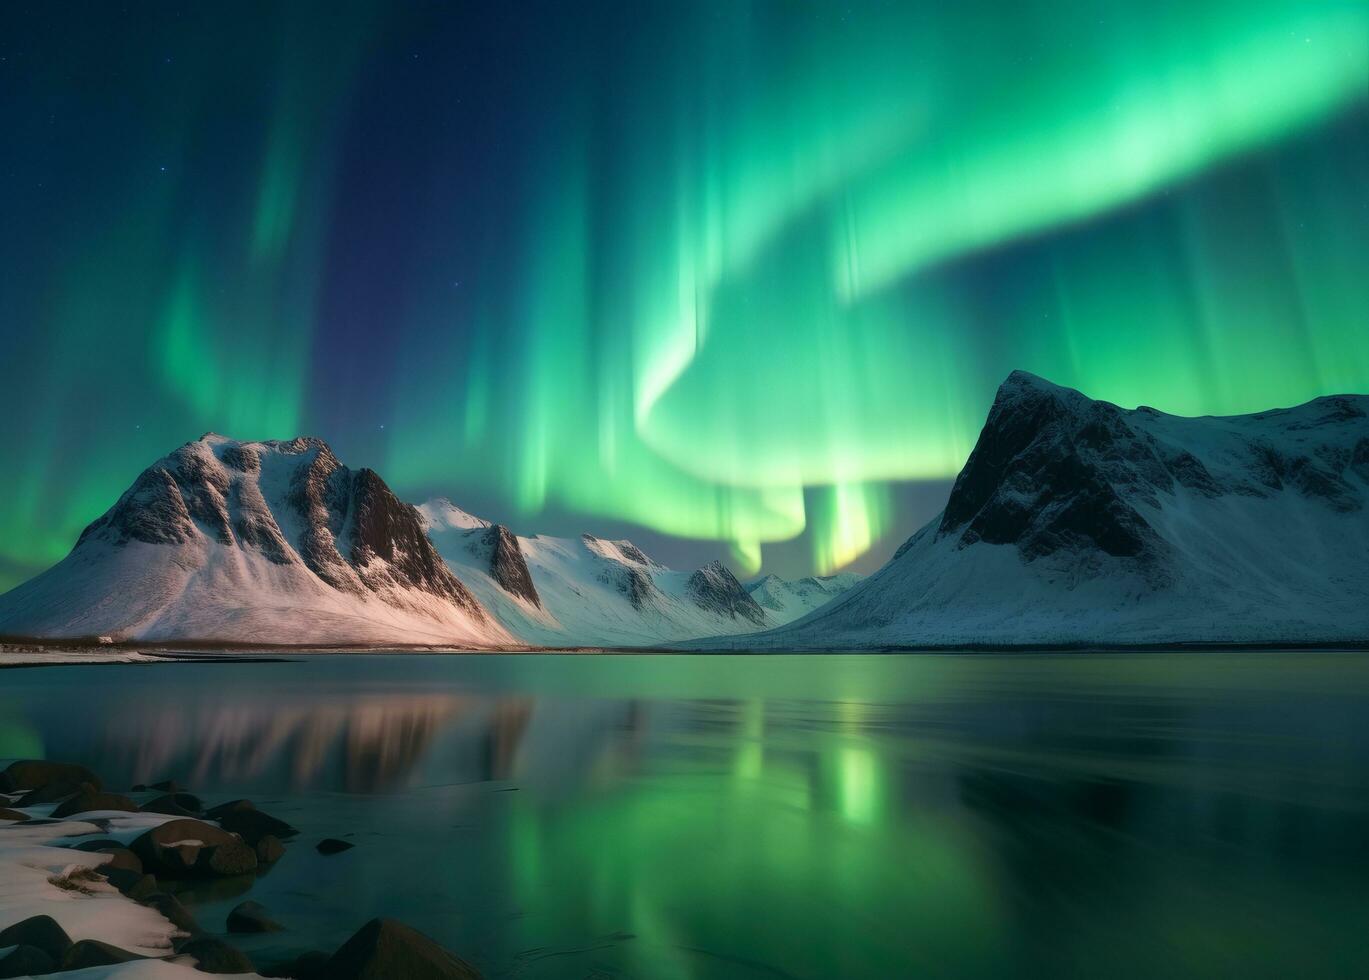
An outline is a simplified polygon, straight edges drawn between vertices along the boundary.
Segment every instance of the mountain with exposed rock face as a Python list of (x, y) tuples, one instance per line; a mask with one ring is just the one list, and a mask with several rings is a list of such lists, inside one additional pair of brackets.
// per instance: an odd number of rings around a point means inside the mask
[(210, 433), (146, 468), (110, 510), (85, 529), (67, 559), (0, 598), (0, 636), (75, 637), (303, 645), (391, 643), (496, 646), (514, 642), (448, 567), (427, 537), (425, 522), (414, 507), (399, 500), (374, 470), (346, 468), (323, 441), (309, 438), (243, 443)]
[(1369, 641), (1369, 395), (1327, 396), (1297, 407), (1231, 417), (1182, 418), (1144, 407), (1129, 411), (1017, 371), (1002, 384), (974, 450), (954, 485), (944, 511), (907, 541), (881, 570), (819, 610), (767, 633), (699, 644), (734, 648), (819, 649), (985, 645), (1122, 645), (1184, 643), (1286, 644)]
[[(419, 506), (429, 534), (446, 561), (510, 632), (532, 646), (649, 647), (690, 638), (771, 628), (813, 607), (765, 609), (721, 562), (713, 562), (693, 572), (675, 571), (655, 560), (630, 541), (604, 539), (587, 533), (575, 538), (514, 535), (506, 528), (468, 514), (442, 497)], [(843, 590), (834, 583), (829, 599)], [(846, 576), (846, 588), (860, 577)]]
[(688, 593), (699, 607), (735, 618), (739, 617), (757, 625), (768, 625), (765, 611), (735, 577), (720, 561), (714, 560), (691, 575), (686, 584)]
[(67, 559), (0, 598), (0, 637), (303, 646), (384, 645), (459, 647), (548, 646), (650, 646), (697, 637), (771, 628), (798, 614), (797, 608), (764, 609), (719, 561), (691, 573), (671, 570), (631, 543), (584, 534), (575, 539), (517, 536), (505, 526), (482, 520), (440, 497), (418, 508), (399, 500), (375, 471), (345, 467), (323, 441), (314, 438), (243, 443), (210, 433), (149, 466), (107, 512), (85, 529)]

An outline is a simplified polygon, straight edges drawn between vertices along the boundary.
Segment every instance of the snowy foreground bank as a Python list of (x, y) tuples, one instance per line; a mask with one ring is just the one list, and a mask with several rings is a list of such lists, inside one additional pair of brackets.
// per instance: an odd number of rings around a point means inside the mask
[(88, 647), (84, 648), (33, 648), (0, 644), (0, 667), (43, 666), (84, 663), (95, 664), (150, 663), (165, 659), (161, 657), (150, 656), (139, 651), (117, 648)]
[[(255, 964), (229, 941), (196, 923), (192, 912), (158, 886), (159, 879), (245, 878), (287, 855), (283, 841), (298, 832), (243, 799), (205, 810), (197, 798), (171, 783), (134, 788), (132, 797), (103, 791), (96, 775), (81, 766), (32, 760), (16, 762), (0, 773), (0, 978), (53, 975), (90, 980), (171, 980), (210, 973), (243, 977), (285, 977), (297, 980), (357, 980), (374, 977), (407, 977), (419, 980), (474, 980), (479, 972), (420, 933), (392, 920), (372, 919), (334, 953), (308, 952), (284, 963)], [(228, 933), (280, 930), (263, 907), (249, 900), (229, 914)], [(346, 842), (323, 841), (318, 849), (346, 848)]]

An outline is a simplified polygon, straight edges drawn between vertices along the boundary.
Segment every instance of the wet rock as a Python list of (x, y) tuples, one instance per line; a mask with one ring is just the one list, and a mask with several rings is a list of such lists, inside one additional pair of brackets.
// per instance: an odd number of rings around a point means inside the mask
[(281, 931), (283, 927), (273, 919), (265, 907), (255, 901), (248, 901), (240, 904), (229, 913), (227, 919), (227, 930), (231, 933), (261, 933)]
[(247, 874), (256, 870), (258, 862), (255, 850), (252, 846), (240, 841), (226, 843), (209, 846), (201, 850), (195, 866), (196, 872), (213, 877), (230, 877)]
[(122, 847), (100, 849), (98, 853), (111, 855), (111, 859), (100, 867), (121, 870), (125, 870), (140, 874), (144, 873), (141, 860), (129, 849)]
[[(202, 851), (234, 846), (243, 847), (242, 842), (231, 833), (199, 820), (179, 819), (170, 821), (149, 830), (133, 841), (130, 848), (142, 861), (145, 868), (163, 876), (193, 876), (218, 873), (209, 855), (202, 860)], [(224, 858), (240, 860), (240, 856), (230, 849)], [(255, 867), (255, 852), (250, 852)]]
[(84, 792), (99, 792), (93, 784), (85, 782), (75, 782), (64, 780), (58, 780), (28, 792), (16, 801), (16, 806), (25, 807), (42, 805), (60, 802)]
[(259, 864), (272, 864), (285, 855), (285, 848), (282, 842), (273, 835), (268, 834), (256, 843), (256, 851)]
[(316, 849), (320, 854), (327, 855), (337, 854), (355, 847), (354, 843), (334, 838), (327, 838), (322, 840), (316, 845)]
[(150, 896), (159, 892), (159, 888), (155, 876), (122, 868), (115, 868), (105, 865), (96, 870), (104, 876), (108, 882), (122, 894), (131, 899), (142, 902)]
[(0, 807), (0, 820), (24, 822), (30, 819), (29, 815), (16, 810)]
[(330, 958), (329, 954), (319, 951), (308, 951), (293, 959), (261, 971), (259, 975), (269, 978), (284, 978), (284, 980), (325, 980), (328, 976), (326, 971)]
[(124, 963), (148, 958), (143, 956), (97, 940), (81, 940), (73, 945), (62, 958), (61, 967), (62, 972)]
[(54, 973), (58, 968), (58, 961), (39, 948), (29, 945), (20, 945), (6, 951), (4, 947), (0, 947), (0, 978), (13, 978), (44, 975)]
[(475, 969), (421, 933), (392, 919), (377, 918), (370, 921), (348, 940), (329, 960), (324, 974), (332, 980), (382, 980), (402, 977), (408, 980), (476, 980), (481, 976)]
[(85, 766), (42, 760), (23, 760), (12, 763), (0, 776), (0, 791), (9, 793), (35, 790), (58, 782), (78, 786), (82, 783), (89, 783), (97, 790), (103, 787), (99, 778)]
[(139, 811), (139, 806), (126, 796), (83, 789), (79, 793), (58, 806), (50, 816), (59, 819), (82, 813), (101, 811), (114, 811), (135, 812)]
[(39, 949), (53, 960), (59, 962), (72, 945), (72, 941), (63, 928), (49, 915), (37, 915), (22, 920), (0, 931), (0, 949), (11, 946), (27, 946)]
[(296, 828), (253, 807), (249, 809), (236, 809), (225, 812), (217, 817), (223, 829), (238, 835), (249, 844), (254, 845), (267, 835), (279, 838), (289, 837), (298, 834)]
[(216, 820), (221, 819), (224, 815), (235, 812), (256, 809), (255, 805), (251, 800), (243, 799), (237, 799), (209, 808), (205, 813), (205, 817)]
[(196, 970), (211, 974), (250, 974), (255, 972), (255, 966), (245, 954), (221, 940), (210, 937), (199, 937), (181, 946), (178, 952), (193, 957), (197, 962)]
[(153, 791), (156, 791), (168, 794), (178, 794), (182, 792), (181, 787), (173, 780), (166, 780), (151, 784), (148, 788)]
[(161, 892), (156, 892), (141, 899), (142, 904), (154, 909), (179, 929), (190, 934), (197, 934), (202, 931), (193, 916), (174, 896)]
[(178, 816), (198, 818), (202, 815), (203, 809), (202, 804), (198, 797), (191, 794), (178, 792), (164, 795), (156, 798), (142, 805), (142, 811), (147, 812)]

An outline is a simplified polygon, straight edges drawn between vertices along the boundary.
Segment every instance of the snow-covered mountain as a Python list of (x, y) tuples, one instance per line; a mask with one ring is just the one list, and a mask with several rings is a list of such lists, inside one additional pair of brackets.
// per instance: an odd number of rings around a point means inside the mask
[(956, 481), (944, 512), (908, 540), (884, 568), (819, 610), (774, 631), (704, 645), (772, 649), (855, 648), (987, 644), (1143, 644), (1197, 642), (1281, 643), (1369, 641), (1369, 396), (1325, 396), (1298, 407), (1232, 417), (1180, 418), (1143, 407), (1129, 411), (1017, 371), (1001, 386), (974, 451)]
[(71, 553), (53, 568), (0, 597), (0, 635), (53, 638), (108, 636), (118, 639), (191, 640), (263, 644), (421, 644), (499, 646), (516, 642), (452, 573), (430, 543), (417, 509), (398, 500), (375, 471), (344, 467), (325, 443), (317, 439), (240, 443), (212, 433), (177, 450), (145, 470), (107, 513), (85, 529)]
[(850, 571), (827, 576), (810, 576), (794, 580), (787, 580), (773, 574), (768, 574), (745, 585), (754, 600), (773, 617), (785, 621), (796, 619), (824, 605), (860, 582), (863, 577)]
[[(626, 541), (516, 536), (441, 499), (416, 508), (399, 500), (374, 470), (349, 470), (319, 439), (241, 443), (212, 433), (182, 447), (148, 467), (109, 510), (87, 528), (64, 561), (0, 597), (0, 638), (135, 640), (305, 646), (398, 645), (461, 647), (561, 646), (638, 646), (775, 627), (804, 611), (793, 605), (764, 609), (720, 562), (689, 573), (669, 570)], [(777, 594), (791, 584), (778, 580)]]
[[(774, 594), (792, 597), (766, 607), (718, 561), (692, 572), (672, 570), (650, 558), (629, 541), (612, 541), (586, 534), (576, 538), (514, 535), (506, 528), (469, 515), (443, 498), (419, 506), (430, 536), (443, 557), (482, 602), (516, 636), (532, 646), (648, 646), (694, 637), (751, 632), (779, 625), (815, 606), (819, 595), (807, 587), (771, 576)], [(847, 575), (824, 580), (828, 600), (859, 578)]]

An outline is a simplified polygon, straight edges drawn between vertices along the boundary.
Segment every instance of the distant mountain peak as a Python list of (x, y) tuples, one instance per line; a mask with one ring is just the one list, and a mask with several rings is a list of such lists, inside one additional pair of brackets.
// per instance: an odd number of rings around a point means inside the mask
[(722, 562), (715, 559), (693, 573), (688, 582), (688, 591), (698, 605), (730, 617), (740, 617), (757, 624), (765, 622), (767, 614)]
[(590, 550), (607, 559), (639, 565), (650, 568), (665, 568), (665, 566), (651, 558), (628, 539), (612, 540), (598, 537), (589, 533), (583, 533), (581, 538)]
[(489, 564), (489, 573), (496, 583), (509, 594), (523, 598), (536, 607), (541, 608), (541, 602), (517, 537), (505, 525), (491, 525), (479, 536), (478, 543), (479, 551), (487, 556)]

